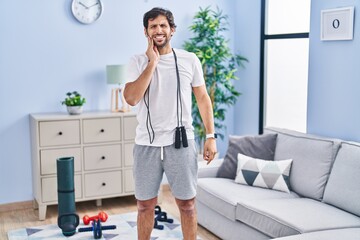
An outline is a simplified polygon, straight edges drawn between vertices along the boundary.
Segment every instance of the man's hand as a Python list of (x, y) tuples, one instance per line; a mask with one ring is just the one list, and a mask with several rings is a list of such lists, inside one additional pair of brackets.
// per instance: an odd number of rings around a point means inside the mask
[(216, 140), (213, 138), (209, 138), (208, 140), (207, 138), (204, 144), (204, 146), (203, 159), (208, 162), (206, 163), (208, 164), (214, 159), (216, 152), (217, 154)]
[(146, 51), (146, 55), (149, 61), (147, 66), (136, 80), (131, 82), (126, 83), (126, 85), (123, 96), (124, 96), (126, 101), (129, 105), (134, 106), (143, 98), (146, 91), (150, 83), (155, 70), (160, 59), (160, 55), (158, 50), (153, 41), (149, 36), (147, 36), (148, 42), (148, 46)]
[(149, 60), (149, 62), (152, 62), (156, 64), (158, 63), (160, 59), (160, 55), (158, 50), (154, 43), (153, 39), (149, 36), (147, 36), (148, 42), (148, 47), (146, 53), (146, 54)]

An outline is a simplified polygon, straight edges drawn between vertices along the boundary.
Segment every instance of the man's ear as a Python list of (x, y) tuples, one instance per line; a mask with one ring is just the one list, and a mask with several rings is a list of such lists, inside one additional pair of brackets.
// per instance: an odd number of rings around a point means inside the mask
[(147, 29), (145, 27), (144, 30), (145, 37), (148, 37)]
[(176, 30), (174, 29), (176, 28), (171, 28), (171, 36), (173, 36)]

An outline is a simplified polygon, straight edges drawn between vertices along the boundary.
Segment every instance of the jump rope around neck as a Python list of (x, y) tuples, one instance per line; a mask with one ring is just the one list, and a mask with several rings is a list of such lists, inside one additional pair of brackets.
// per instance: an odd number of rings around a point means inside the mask
[[(176, 69), (177, 83), (177, 126), (175, 130), (175, 148), (177, 149), (181, 148), (181, 141), (184, 148), (188, 147), (188, 143), (186, 131), (185, 127), (183, 126), (182, 117), (182, 102), (181, 93), (180, 78), (177, 61), (177, 57), (175, 52), (173, 48), (172, 51), (174, 56)], [(149, 137), (150, 144), (154, 143), (155, 136), (155, 132), (153, 128), (151, 120), (150, 107), (150, 99), (149, 97), (150, 87), (150, 83), (144, 95), (144, 102), (147, 109), (147, 112), (146, 125)]]

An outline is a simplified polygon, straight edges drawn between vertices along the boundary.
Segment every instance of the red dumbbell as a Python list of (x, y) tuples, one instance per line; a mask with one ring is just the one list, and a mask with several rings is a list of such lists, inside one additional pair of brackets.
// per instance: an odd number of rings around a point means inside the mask
[(99, 219), (101, 222), (105, 222), (108, 218), (108, 216), (105, 212), (101, 211), (98, 215), (91, 217), (90, 217), (87, 215), (86, 214), (83, 218), (83, 222), (86, 226), (87, 225), (92, 221), (97, 220)]

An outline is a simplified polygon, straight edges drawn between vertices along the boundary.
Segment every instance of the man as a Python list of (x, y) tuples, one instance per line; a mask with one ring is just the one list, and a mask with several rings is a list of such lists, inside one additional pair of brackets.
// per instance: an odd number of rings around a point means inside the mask
[(210, 163), (213, 159), (216, 152), (216, 145), (214, 129), (213, 111), (210, 99), (205, 86), (201, 64), (195, 54), (179, 49), (172, 49), (170, 41), (176, 29), (173, 16), (170, 11), (160, 8), (154, 8), (143, 15), (144, 33), (149, 43), (145, 54), (134, 56), (129, 63), (129, 78), (132, 82), (127, 83), (124, 90), (124, 96), (127, 103), (133, 106), (138, 105), (138, 112), (137, 117), (139, 124), (136, 130), (136, 136), (134, 150), (134, 164), (135, 196), (137, 200), (138, 212), (137, 226), (139, 240), (149, 240), (154, 224), (154, 209), (157, 203), (157, 196), (164, 171), (180, 211), (183, 236), (185, 240), (196, 240), (197, 222), (195, 204), (197, 177), (197, 153), (193, 130), (191, 112), (191, 93), (193, 92), (196, 98), (207, 134), (207, 138), (204, 147), (204, 159)]

